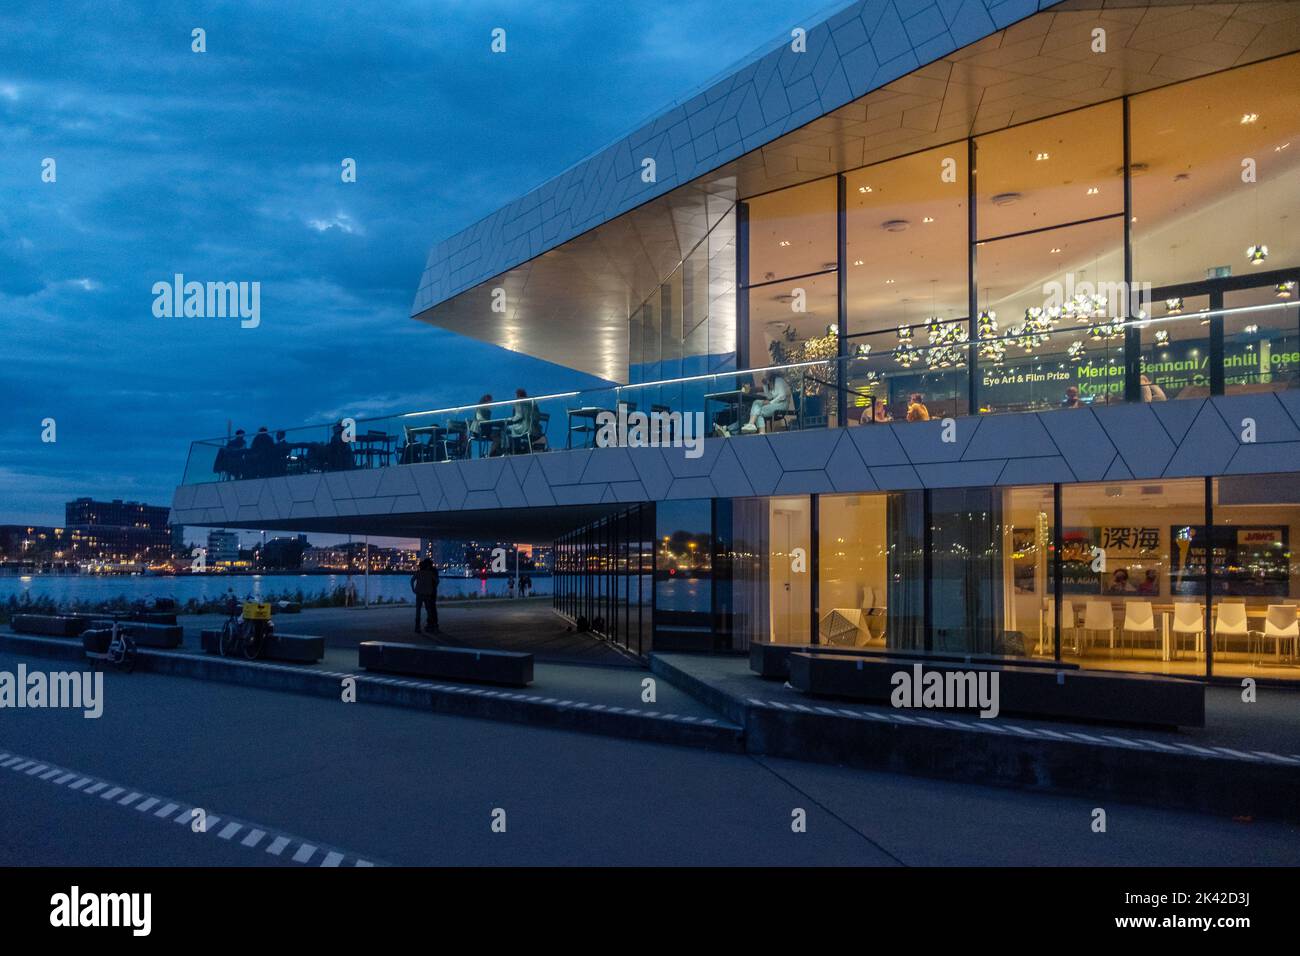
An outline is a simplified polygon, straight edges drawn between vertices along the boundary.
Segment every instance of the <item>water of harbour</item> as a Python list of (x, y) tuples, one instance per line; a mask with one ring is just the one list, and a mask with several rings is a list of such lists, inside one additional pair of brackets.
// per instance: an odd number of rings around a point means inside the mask
[[(257, 575), (200, 574), (165, 576), (80, 574), (76, 575), (42, 574), (0, 577), (0, 602), (7, 602), (12, 595), (21, 601), (25, 594), (34, 600), (48, 597), (61, 606), (82, 602), (99, 603), (121, 598), (129, 602), (140, 600), (148, 602), (160, 597), (170, 598), (183, 605), (192, 598), (201, 602), (220, 598), (231, 588), (238, 598), (295, 596), (300, 591), (305, 600), (330, 593), (347, 584), (347, 575), (277, 573)], [(468, 578), (443, 576), (440, 581), (439, 596), (444, 599), (502, 597), (509, 595), (508, 579), (504, 577)], [(409, 575), (370, 575), (353, 575), (351, 579), (360, 603), (368, 594), (371, 601), (411, 600)], [(551, 577), (534, 575), (532, 593), (542, 596), (551, 595)]]

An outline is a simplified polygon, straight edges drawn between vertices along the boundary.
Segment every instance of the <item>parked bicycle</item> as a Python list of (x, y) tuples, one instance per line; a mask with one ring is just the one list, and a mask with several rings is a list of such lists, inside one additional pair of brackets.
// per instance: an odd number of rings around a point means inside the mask
[(269, 602), (246, 601), (241, 605), (232, 597), (228, 604), (228, 619), (223, 625), (219, 646), (221, 655), (227, 657), (241, 657), (251, 660), (258, 659), (273, 633), (273, 624), (271, 620), (271, 606)]
[(88, 659), (104, 661), (128, 673), (134, 669), (137, 650), (135, 642), (125, 631), (122, 621), (116, 617), (110, 620), (94, 622), (82, 635), (84, 653)]

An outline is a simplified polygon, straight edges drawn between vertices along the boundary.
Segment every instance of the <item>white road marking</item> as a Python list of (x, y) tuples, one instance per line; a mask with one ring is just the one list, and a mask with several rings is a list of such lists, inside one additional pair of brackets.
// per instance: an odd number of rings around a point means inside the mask
[(282, 837), (276, 837), (273, 841), (267, 848), (266, 852), (276, 856), (279, 856), (290, 842), (288, 838)]
[[(0, 755), (0, 761), (9, 761), (8, 765), (15, 769), (31, 768), (26, 775), (62, 786), (71, 783), (69, 789), (88, 794), (97, 794), (105, 801), (114, 800), (118, 806), (129, 806), (142, 813), (152, 812), (153, 817), (160, 820), (171, 819), (178, 823), (190, 823), (194, 810), (174, 802), (164, 802), (162, 798), (98, 780), (40, 762), (5, 753)], [(290, 844), (297, 843), (298, 847), (292, 858), (295, 863), (307, 863), (319, 852), (323, 853), (320, 866), (334, 868), (351, 858), (356, 866), (375, 866), (373, 862), (350, 856), (343, 851), (324, 847), (283, 834), (275, 836), (265, 851), (279, 857)], [(267, 835), (267, 831), (242, 822), (227, 819), (221, 831), (215, 830), (223, 817), (209, 813), (204, 819), (205, 827), (201, 832), (216, 832), (219, 839), (230, 841), (243, 830), (249, 831), (239, 842), (243, 847), (255, 849)]]
[(314, 845), (305, 843), (300, 846), (297, 852), (293, 855), (292, 860), (298, 863), (305, 863), (313, 856), (317, 849)]

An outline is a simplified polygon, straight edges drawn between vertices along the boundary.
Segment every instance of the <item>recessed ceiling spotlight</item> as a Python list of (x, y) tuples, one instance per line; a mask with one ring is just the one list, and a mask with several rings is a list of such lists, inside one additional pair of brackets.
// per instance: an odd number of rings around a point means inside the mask
[(1054, 247), (1050, 250), (1050, 254), (1058, 254), (1062, 251), (1060, 247)]
[(873, 192), (873, 188), (867, 185), (863, 185), (858, 188), (859, 193), (864, 194)]
[(782, 240), (778, 242), (780, 247), (788, 247), (792, 244), (787, 240)]
[(1261, 244), (1256, 244), (1247, 248), (1246, 255), (1252, 265), (1260, 265), (1269, 257), (1269, 251), (1267, 245)]
[(885, 283), (891, 285), (895, 283), (895, 280), (891, 278), (886, 280)]
[(1039, 152), (1036, 156), (1036, 161), (1044, 161), (1050, 159), (1050, 154), (1046, 152)]
[(1274, 152), (1281, 152), (1290, 146), (1290, 142), (1288, 142), (1275, 147)]
[(1250, 124), (1256, 122), (1259, 118), (1257, 113), (1246, 113), (1242, 115), (1240, 123), (1243, 125)]
[(853, 264), (856, 266), (860, 266), (864, 265), (864, 260), (860, 259), (856, 259)]
[(933, 217), (927, 216), (923, 218), (922, 222), (927, 224), (929, 223), (933, 223), (934, 221)]
[(1098, 187), (1088, 187), (1086, 194), (1089, 195), (1098, 195), (1100, 191)]

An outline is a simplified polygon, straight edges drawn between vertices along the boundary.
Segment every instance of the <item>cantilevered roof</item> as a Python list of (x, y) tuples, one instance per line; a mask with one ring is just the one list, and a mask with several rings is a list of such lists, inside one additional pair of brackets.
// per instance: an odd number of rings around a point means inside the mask
[[(414, 316), (453, 331), (615, 380), (626, 377), (628, 315), (714, 228), (728, 228), (725, 214), (738, 199), (1102, 101), (1300, 49), (1300, 3), (1148, 0), (862, 0), (807, 28), (807, 53), (794, 53), (787, 42), (757, 58), (618, 141), (432, 249), (413, 304)], [(1088, 40), (1096, 27), (1106, 28), (1106, 53), (1094, 53)], [(657, 182), (643, 183), (641, 161), (648, 156), (656, 161)], [(494, 288), (505, 288), (507, 312), (491, 311)]]

